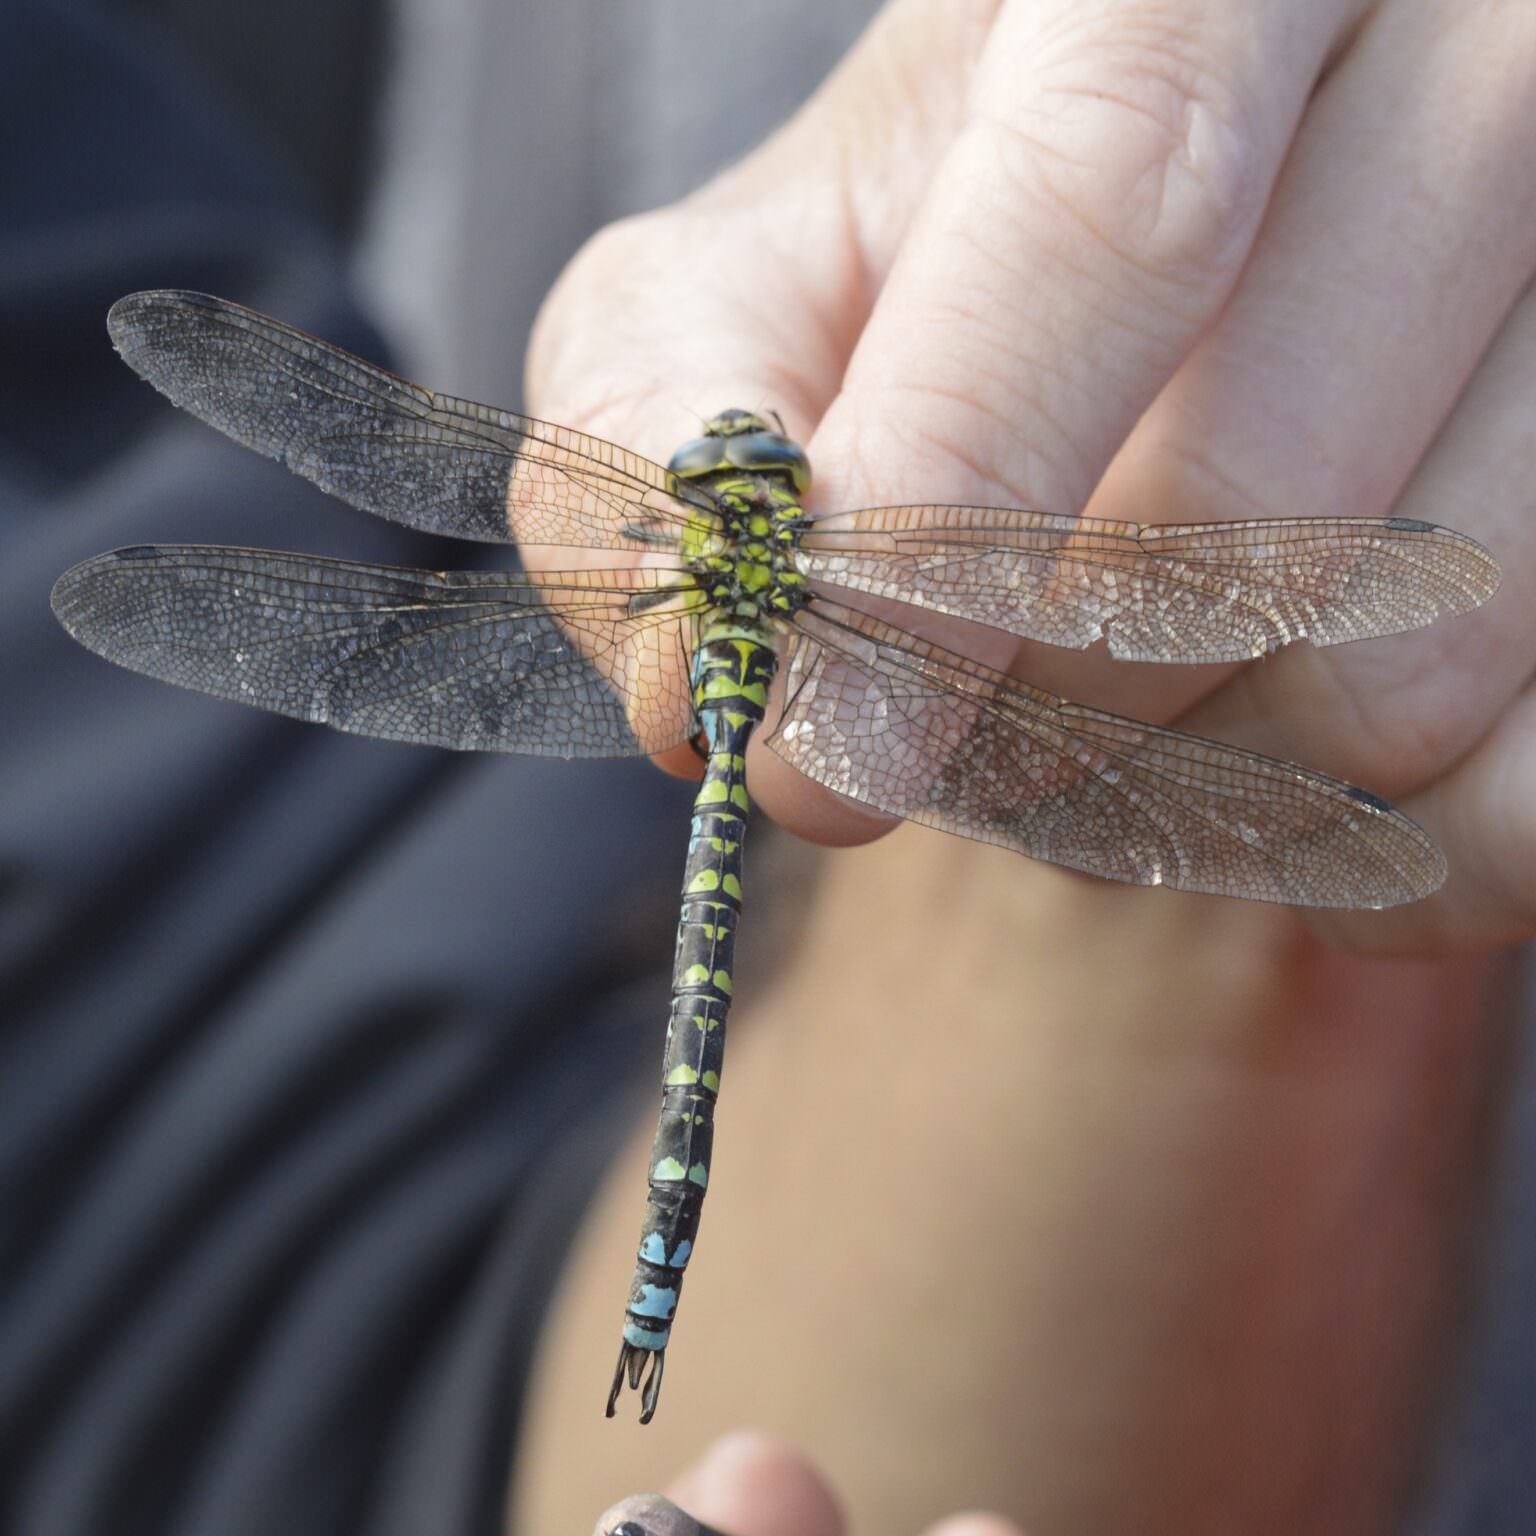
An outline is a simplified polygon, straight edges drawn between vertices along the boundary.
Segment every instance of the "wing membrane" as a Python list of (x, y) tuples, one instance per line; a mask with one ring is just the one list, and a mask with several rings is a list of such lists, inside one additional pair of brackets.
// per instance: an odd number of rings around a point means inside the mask
[(832, 789), (890, 813), (1105, 878), (1316, 907), (1383, 907), (1418, 899), (1438, 888), (1446, 871), (1439, 851), (1417, 825), (1368, 792), (1293, 765), (1059, 699), (959, 655), (915, 639), (860, 613), (822, 601), (798, 615), (787, 678), (787, 712), (769, 744), (793, 766)]
[(177, 404), (246, 446), (284, 463), (325, 490), (371, 513), (424, 531), (474, 540), (635, 550), (673, 547), (690, 510), (665, 468), (636, 454), (573, 430), (427, 390), (292, 327), (221, 299), (189, 292), (153, 291), (133, 294), (113, 305), (107, 324), (115, 345), (128, 364)]
[(1482, 545), (1456, 532), (1412, 519), (1306, 518), (1155, 526), (1004, 509), (914, 506), (867, 509), (817, 520), (803, 540), (799, 564), (805, 575), (857, 591), (941, 611), (1050, 644), (1080, 649), (1104, 637), (1116, 658), (1163, 662), (1221, 662), (1249, 659), (1301, 638), (1324, 645), (1401, 632), (1428, 624), (1441, 613), (1463, 613), (1486, 601), (1498, 585), (1498, 567)]
[(686, 664), (692, 641), (693, 592), (676, 573), (597, 571), (527, 577), (481, 572), (431, 572), (219, 547), (142, 546), (99, 555), (66, 572), (53, 589), (53, 610), (68, 631), (90, 649), (125, 667), (169, 682), (359, 734), (448, 747), (575, 757), (645, 755), (674, 746), (694, 734)]

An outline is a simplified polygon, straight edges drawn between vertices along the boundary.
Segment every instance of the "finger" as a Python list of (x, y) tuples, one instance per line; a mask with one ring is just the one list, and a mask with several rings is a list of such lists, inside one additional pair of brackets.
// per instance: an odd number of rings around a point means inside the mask
[(1334, 772), (1397, 799), (1440, 841), (1451, 869), (1447, 884), (1432, 900), (1386, 914), (1318, 919), (1329, 936), (1355, 947), (1379, 951), (1502, 943), (1532, 931), (1536, 832), (1530, 820), (1529, 762), (1535, 727), (1530, 683), (1536, 664), (1531, 615), (1536, 605), (1536, 564), (1530, 559), (1529, 488), (1536, 480), (1536, 436), (1531, 432), (1529, 402), (1536, 394), (1536, 292), (1534, 288), (1520, 302), (1396, 507), (1404, 515), (1461, 523), (1479, 520), (1504, 568), (1502, 588), (1479, 613), (1449, 620), (1422, 635), (1322, 651), (1298, 647), (1247, 669), (1188, 716), (1188, 728)]
[(1528, 688), (1502, 715), (1494, 729), (1453, 771), (1401, 806), (1427, 829), (1445, 851), (1449, 871), (1445, 886), (1428, 900), (1378, 913), (1309, 913), (1313, 928), (1335, 946), (1375, 955), (1419, 955), (1504, 948), (1536, 935), (1536, 748), (1536, 689)]
[[(964, 125), (936, 170), (815, 441), (822, 507), (967, 500), (1067, 511), (1080, 510), (1121, 443), (1218, 313), (1246, 261), (1297, 122), (1322, 68), (1362, 8), (1353, 0), (1313, 0), (1288, 6), (1234, 7), (1225, 0), (1191, 0), (1175, 8), (1136, 0), (1036, 0), (1002, 6), (975, 71)], [(759, 753), (757, 796), (775, 816), (793, 825), (804, 781)], [(1004, 636), (966, 645), (983, 662), (1004, 662), (1016, 648)]]
[(643, 1494), (629, 1497), (612, 1506), (600, 1516), (594, 1529), (594, 1536), (724, 1536), (713, 1528), (702, 1524), (669, 1500), (656, 1495)]
[(1423, 910), (1409, 908), (1389, 936), (1395, 945), (1417, 950), (1502, 947), (1530, 938), (1536, 931), (1536, 758), (1536, 688), (1528, 688), (1504, 714), (1494, 730), (1454, 772), (1408, 803), (1406, 808), (1434, 831), (1446, 851), (1451, 872), (1443, 893)]
[(646, 1536), (695, 1536), (696, 1529), (706, 1536), (711, 1527), (729, 1536), (844, 1536), (844, 1521), (828, 1488), (804, 1456), (788, 1444), (759, 1433), (743, 1431), (721, 1437), (669, 1489), (670, 1501), (656, 1501), (649, 1506), (628, 1499), (605, 1514), (596, 1529), (607, 1536), (627, 1518)]
[(807, 436), (831, 398), (938, 155), (961, 119), (966, 82), (1000, 0), (896, 0), (884, 7), (849, 54), (798, 112), (753, 153), (678, 204), (611, 225), (592, 239), (567, 269), (544, 306), (531, 341), (527, 364), (527, 392), (536, 412), (612, 436), (643, 452), (664, 458), (689, 412), (706, 417), (726, 407), (770, 405), (784, 416), (792, 434)]
[(1324, 650), (1296, 646), (1247, 669), (1190, 716), (1192, 727), (1242, 736), (1242, 744), (1290, 755), (1397, 796), (1411, 791), (1464, 755), (1525, 684), (1536, 662), (1531, 616), (1536, 600), (1536, 551), (1528, 529), (1530, 488), (1536, 481), (1536, 437), (1530, 429), (1530, 402), (1536, 395), (1536, 290), (1526, 292), (1467, 384), (1448, 421), (1391, 510), (1403, 516), (1477, 528), (1501, 565), (1500, 591), (1478, 612), (1449, 619), (1413, 635)]
[(1019, 0), (1002, 6), (975, 69), (963, 123), (932, 177), (855, 352), (828, 434), (831, 449), (858, 454), (861, 479), (899, 474), (902, 500), (920, 499), (910, 484), (914, 443), (923, 450), (918, 465), (953, 494), (957, 472), (984, 488), (1007, 488), (1016, 503), (1069, 512), (1081, 507), (1116, 449), (1225, 300), (1246, 258), (1297, 120), (1329, 53), (1361, 8), (1357, 0), (1312, 0), (1282, 7), (1232, 7), (1223, 0), (1188, 0), (1177, 8), (1135, 0)]
[(929, 1528), (924, 1536), (1024, 1536), (1022, 1530), (1012, 1522), (990, 1513), (968, 1513), (950, 1517)]
[[(1525, 172), (1536, 87), (1536, 23), (1527, 9), (1423, 4), (1382, 6), (1314, 98), (1272, 202), (1263, 235), (1222, 317), (1141, 422), (1100, 488), (1090, 510), (1106, 516), (1183, 520), (1308, 514), (1407, 515), (1454, 526), (1491, 546), (1517, 590), (1536, 551), (1517, 528), (1524, 495), (1490, 477), (1479, 461), (1487, 446), (1439, 455), (1447, 463), (1404, 501), (1396, 500), (1536, 268), (1536, 181)], [(1380, 762), (1409, 782), (1456, 756), (1523, 676), (1523, 651), (1489, 643), (1474, 674), (1448, 662), (1469, 634), (1502, 641), (1514, 610), (1506, 597), (1482, 614), (1391, 645), (1340, 648), (1320, 663), (1319, 676), (1362, 694), (1370, 690), (1421, 720), (1456, 713), (1439, 762), (1401, 754), (1403, 732), (1362, 701), (1371, 725), (1350, 760), (1328, 765), (1366, 781)], [(1495, 367), (1457, 417), (1503, 413), (1507, 437), (1515, 409), (1528, 409), (1530, 374), (1520, 381), (1524, 397), (1504, 398), (1521, 364)], [(1170, 671), (1140, 681), (1142, 706), (1162, 716), (1185, 706), (1206, 681)], [(1330, 712), (1320, 696), (1302, 713), (1325, 729)]]

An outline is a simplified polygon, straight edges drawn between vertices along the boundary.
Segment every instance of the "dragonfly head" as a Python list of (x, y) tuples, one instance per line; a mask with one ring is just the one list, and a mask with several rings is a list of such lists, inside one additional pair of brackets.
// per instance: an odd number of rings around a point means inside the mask
[(681, 480), (701, 480), (721, 472), (745, 472), (788, 477), (798, 497), (807, 493), (811, 482), (810, 464), (802, 448), (782, 432), (782, 423), (773, 418), (779, 430), (760, 414), (737, 409), (720, 412), (706, 423), (704, 435), (688, 442), (676, 451), (667, 467)]

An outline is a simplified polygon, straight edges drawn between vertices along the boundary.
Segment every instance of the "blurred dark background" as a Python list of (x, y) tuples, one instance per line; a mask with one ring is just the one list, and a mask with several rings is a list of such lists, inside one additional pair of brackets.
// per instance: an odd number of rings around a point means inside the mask
[(390, 10), (378, 0), (270, 0), (257, 6), (225, 0), (116, 0), (115, 9), (125, 21), (163, 30), (168, 47), (178, 46), (232, 113), (245, 120), (291, 178), (296, 194), (334, 236), (345, 239), (357, 235), (374, 159), (374, 124), (384, 78)]

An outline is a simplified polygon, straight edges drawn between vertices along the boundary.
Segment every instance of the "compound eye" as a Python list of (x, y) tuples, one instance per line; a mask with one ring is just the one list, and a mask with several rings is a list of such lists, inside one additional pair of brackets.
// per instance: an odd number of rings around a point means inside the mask
[(680, 447), (673, 455), (668, 466), (669, 471), (681, 479), (698, 479), (727, 467), (726, 444), (735, 440), (711, 435), (691, 440)]
[(728, 452), (732, 465), (743, 470), (761, 472), (789, 472), (798, 494), (804, 494), (810, 485), (811, 475), (808, 459), (798, 444), (780, 434), (760, 432), (729, 439)]

